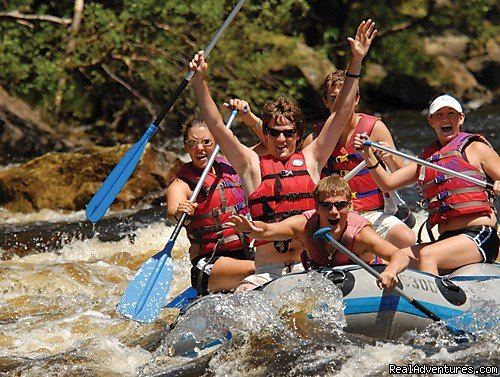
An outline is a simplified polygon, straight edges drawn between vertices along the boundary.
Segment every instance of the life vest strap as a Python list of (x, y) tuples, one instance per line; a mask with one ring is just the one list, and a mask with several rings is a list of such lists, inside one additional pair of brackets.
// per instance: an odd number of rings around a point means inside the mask
[(433, 214), (443, 213), (456, 209), (471, 207), (477, 206), (481, 206), (486, 204), (491, 207), (493, 207), (492, 203), (488, 201), (471, 201), (469, 202), (464, 203), (448, 204), (443, 204), (438, 207), (429, 210), (429, 215), (435, 215)]
[[(432, 180), (428, 182), (421, 185), (421, 189), (424, 190), (434, 185), (440, 184), (451, 178), (454, 178), (455, 176), (451, 174), (442, 174), (437, 176)], [(485, 178), (486, 176), (480, 172), (476, 170), (468, 170), (466, 171), (461, 171), (460, 173), (467, 176), (479, 176)]]

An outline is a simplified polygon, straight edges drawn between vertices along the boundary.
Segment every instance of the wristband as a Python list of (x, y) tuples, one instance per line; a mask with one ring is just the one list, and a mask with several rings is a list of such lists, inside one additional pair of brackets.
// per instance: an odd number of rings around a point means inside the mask
[(361, 72), (358, 74), (352, 74), (348, 72), (346, 72), (345, 76), (351, 78), (359, 78), (361, 76)]
[(374, 165), (372, 166), (366, 166), (367, 169), (370, 170), (377, 168), (380, 164), (380, 161), (376, 161), (378, 162)]

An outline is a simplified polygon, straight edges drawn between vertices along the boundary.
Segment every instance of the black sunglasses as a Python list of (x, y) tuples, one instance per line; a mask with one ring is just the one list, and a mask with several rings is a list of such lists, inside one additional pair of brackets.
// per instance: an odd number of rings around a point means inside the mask
[(318, 204), (321, 208), (327, 210), (331, 210), (333, 206), (334, 207), (339, 211), (347, 207), (350, 203), (349, 201), (338, 201), (336, 202), (330, 203), (332, 202), (319, 202)]
[(292, 137), (297, 134), (297, 129), (291, 129), (279, 130), (272, 128), (268, 128), (267, 130), (268, 134), (274, 137), (279, 137), (281, 133), (282, 134), (286, 137)]

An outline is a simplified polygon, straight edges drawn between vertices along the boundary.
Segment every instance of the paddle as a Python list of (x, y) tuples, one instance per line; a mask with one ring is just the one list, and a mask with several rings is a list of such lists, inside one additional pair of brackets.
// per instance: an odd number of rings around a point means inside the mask
[(366, 139), (364, 142), (365, 145), (370, 146), (407, 159), (416, 163), (442, 172), (450, 175), (458, 177), (472, 183), (489, 190), (493, 190), (493, 186), (492, 184), (463, 174), (421, 159), (399, 151), (397, 150), (386, 147), (379, 144)]
[[(118, 305), (118, 311), (124, 316), (140, 322), (148, 323), (154, 321), (159, 315), (164, 302), (169, 290), (173, 273), (173, 264), (171, 254), (175, 241), (188, 214), (183, 213), (180, 218), (170, 238), (162, 251), (149, 258), (140, 268), (128, 286)], [(216, 145), (212, 154), (209, 159), (189, 200), (193, 203), (198, 195), (220, 149), (219, 145)], [(233, 121), (238, 113), (236, 109), (232, 111), (225, 127), (230, 128)]]
[[(159, 125), (172, 106), (189, 83), (195, 72), (189, 71), (167, 102), (165, 106), (153, 122), (144, 133), (138, 142), (136, 142), (122, 158), (111, 172), (91, 199), (87, 205), (85, 215), (93, 223), (98, 222), (105, 214), (133, 172), (139, 162), (148, 142), (156, 132)], [(225, 21), (204, 50), (205, 57), (207, 57), (226, 29), (244, 4), (246, 0), (240, 0), (228, 16)]]
[(190, 286), (178, 295), (165, 305), (165, 308), (175, 308), (182, 309), (186, 304), (190, 302), (190, 300), (197, 297), (198, 293), (196, 289)]
[[(313, 236), (315, 238), (323, 238), (329, 243), (346, 255), (353, 261), (373, 276), (378, 280), (380, 280), (380, 274), (371, 267), (365, 262), (345, 247), (339, 242), (332, 237), (330, 233), (331, 228), (322, 228), (315, 232)], [(442, 319), (417, 301), (398, 287), (392, 289), (401, 296), (403, 297), (411, 304), (431, 319), (435, 321), (439, 321)]]

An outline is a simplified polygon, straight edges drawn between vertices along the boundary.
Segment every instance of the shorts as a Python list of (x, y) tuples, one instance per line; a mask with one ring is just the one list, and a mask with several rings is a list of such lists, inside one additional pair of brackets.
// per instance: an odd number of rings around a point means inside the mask
[(256, 268), (255, 274), (249, 276), (244, 279), (241, 283), (248, 283), (252, 284), (256, 286), (260, 286), (287, 274), (287, 273), (304, 271), (304, 267), (301, 262), (285, 262), (283, 263), (274, 263), (262, 265)]
[(390, 229), (396, 225), (400, 224), (404, 225), (406, 224), (393, 215), (389, 215), (380, 210), (372, 210), (370, 211), (361, 211), (357, 213), (364, 217), (371, 222), (373, 228), (376, 232), (378, 234), (385, 239)]
[(196, 289), (200, 295), (208, 295), (208, 283), (212, 268), (218, 259), (225, 257), (229, 257), (241, 260), (250, 260), (244, 250), (238, 250), (227, 252), (215, 253), (208, 255), (195, 257), (192, 261), (191, 276), (191, 286)]
[(467, 237), (473, 241), (476, 245), (480, 254), (481, 254), (485, 263), (494, 263), (497, 257), (498, 257), (500, 242), (497, 231), (494, 227), (485, 225), (483, 226), (473, 226), (451, 231), (446, 231), (439, 236), (438, 241), (443, 240), (458, 235), (462, 235)]

